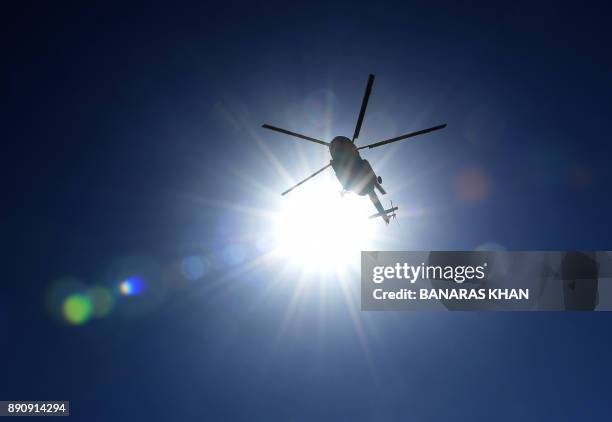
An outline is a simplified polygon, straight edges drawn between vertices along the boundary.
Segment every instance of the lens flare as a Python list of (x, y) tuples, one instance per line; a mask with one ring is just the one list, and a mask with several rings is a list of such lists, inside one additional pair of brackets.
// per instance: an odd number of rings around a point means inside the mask
[(64, 302), (62, 308), (64, 317), (69, 324), (78, 325), (83, 324), (89, 320), (92, 312), (92, 304), (90, 299), (87, 295), (79, 294), (74, 294), (67, 297)]
[(489, 177), (480, 168), (466, 168), (458, 174), (456, 182), (456, 189), (458, 197), (464, 202), (469, 203), (476, 203), (485, 199), (490, 191), (491, 185)]
[(192, 281), (202, 278), (205, 274), (208, 268), (208, 264), (206, 260), (199, 256), (190, 256), (183, 259), (181, 263), (181, 271), (184, 277), (189, 280)]
[(237, 244), (231, 244), (224, 248), (222, 255), (223, 261), (229, 266), (237, 266), (243, 263), (246, 258), (246, 253), (244, 249), (241, 245)]
[(143, 292), (145, 287), (144, 283), (140, 278), (136, 277), (131, 277), (122, 281), (119, 285), (119, 290), (122, 295), (126, 296), (130, 296), (137, 295)]
[(106, 288), (102, 286), (94, 286), (88, 290), (88, 295), (91, 301), (92, 307), (92, 315), (97, 318), (101, 318), (107, 316), (112, 309), (113, 305), (113, 297), (110, 291)]

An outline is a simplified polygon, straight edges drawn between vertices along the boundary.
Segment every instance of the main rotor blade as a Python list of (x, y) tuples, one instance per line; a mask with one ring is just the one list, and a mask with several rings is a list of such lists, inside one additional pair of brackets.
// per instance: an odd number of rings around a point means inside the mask
[(357, 138), (358, 138), (364, 117), (367, 106), (371, 92), (375, 76), (371, 73), (368, 78), (367, 84), (360, 110), (352, 141), (354, 143)]
[(393, 138), (368, 145), (357, 148), (358, 150), (366, 148), (373, 148), (395, 142), (412, 137), (431, 132), (444, 128), (448, 125), (443, 124), (436, 126), (430, 128), (410, 133)]
[(271, 130), (286, 134), (303, 139), (320, 144), (324, 145), (329, 146), (329, 143), (310, 137), (293, 132), (280, 128), (266, 124), (263, 124), (262, 127)]
[(301, 181), (295, 185), (283, 192), (281, 195), (284, 195), (288, 193), (297, 187), (314, 177), (326, 169), (331, 166), (331, 161), (329, 164), (314, 173)]

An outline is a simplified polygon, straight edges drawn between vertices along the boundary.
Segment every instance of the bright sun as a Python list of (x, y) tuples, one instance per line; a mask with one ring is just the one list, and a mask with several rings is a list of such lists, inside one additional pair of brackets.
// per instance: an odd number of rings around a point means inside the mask
[(341, 196), (338, 184), (327, 178), (323, 178), (301, 187), (301, 190), (288, 195), (283, 201), (281, 211), (275, 216), (274, 233), (277, 253), (291, 264), (298, 265), (305, 271), (329, 270), (342, 271), (351, 266), (357, 266), (359, 262), (359, 252), (370, 248), (376, 223), (381, 224), (381, 221), (370, 220), (366, 217), (376, 212), (368, 198), (351, 193)]

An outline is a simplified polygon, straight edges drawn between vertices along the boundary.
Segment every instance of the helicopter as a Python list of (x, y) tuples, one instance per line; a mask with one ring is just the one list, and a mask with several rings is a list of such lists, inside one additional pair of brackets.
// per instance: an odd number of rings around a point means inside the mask
[(370, 73), (367, 83), (352, 140), (344, 136), (335, 136), (331, 142), (324, 141), (264, 123), (263, 128), (329, 147), (331, 159), (329, 163), (309, 176), (280, 194), (285, 195), (291, 191), (324, 171), (331, 166), (343, 188), (342, 194), (352, 191), (361, 196), (368, 195), (378, 212), (368, 218), (381, 218), (389, 225), (390, 217), (396, 218), (396, 211), (400, 208), (391, 204), (391, 208), (385, 209), (381, 203), (376, 191), (385, 196), (386, 192), (382, 186), (382, 178), (375, 173), (369, 162), (361, 157), (359, 151), (366, 148), (371, 149), (445, 128), (447, 124), (442, 124), (363, 146), (357, 147), (355, 142), (359, 136), (375, 77)]

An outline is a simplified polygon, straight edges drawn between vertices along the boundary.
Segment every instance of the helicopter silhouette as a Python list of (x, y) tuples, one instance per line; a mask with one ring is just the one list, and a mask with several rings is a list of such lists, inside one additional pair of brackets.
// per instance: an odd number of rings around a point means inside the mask
[(388, 224), (391, 217), (395, 218), (398, 207), (391, 204), (391, 208), (385, 209), (382, 205), (376, 193), (376, 189), (383, 195), (387, 193), (382, 186), (382, 178), (376, 174), (367, 160), (361, 158), (359, 151), (366, 148), (371, 149), (445, 128), (446, 124), (439, 125), (359, 147), (354, 144), (359, 135), (374, 82), (375, 76), (370, 73), (352, 139), (344, 136), (336, 136), (331, 142), (327, 142), (267, 124), (262, 124), (263, 128), (282, 133), (328, 147), (332, 158), (328, 164), (285, 191), (280, 195), (285, 195), (330, 167), (334, 169), (337, 178), (343, 188), (343, 194), (350, 191), (354, 192), (361, 196), (368, 195), (370, 199), (376, 208), (377, 212), (368, 218), (376, 218), (381, 217)]

